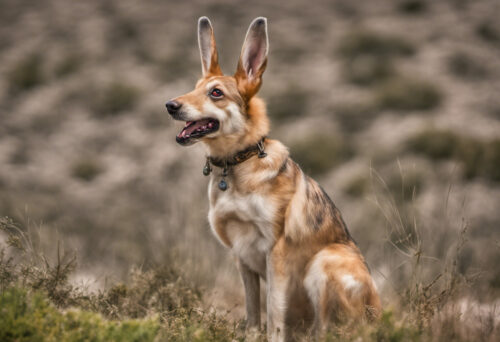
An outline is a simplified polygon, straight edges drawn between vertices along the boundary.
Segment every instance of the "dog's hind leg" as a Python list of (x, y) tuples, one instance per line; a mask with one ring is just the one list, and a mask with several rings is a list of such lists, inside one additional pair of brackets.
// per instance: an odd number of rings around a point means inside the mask
[(308, 266), (308, 270), (304, 279), (304, 285), (315, 310), (315, 321), (314, 326), (317, 332), (326, 330), (330, 321), (341, 323), (369, 319), (372, 312), (375, 317), (380, 310), (380, 302), (370, 275), (363, 261), (356, 252), (347, 246), (335, 244), (324, 249), (315, 255)]
[(238, 264), (245, 291), (245, 296), (247, 320), (247, 329), (251, 329), (253, 328), (260, 329), (260, 321), (261, 323), (260, 314), (260, 279), (258, 274), (254, 272), (246, 265), (240, 260), (239, 260)]
[(320, 258), (315, 258), (311, 264), (309, 265), (307, 273), (304, 279), (304, 286), (308, 294), (314, 309), (314, 320), (310, 330), (310, 334), (315, 337), (317, 341), (325, 331), (327, 327), (327, 319), (325, 309), (323, 304), (326, 293), (327, 277), (322, 266), (322, 262), (318, 260)]

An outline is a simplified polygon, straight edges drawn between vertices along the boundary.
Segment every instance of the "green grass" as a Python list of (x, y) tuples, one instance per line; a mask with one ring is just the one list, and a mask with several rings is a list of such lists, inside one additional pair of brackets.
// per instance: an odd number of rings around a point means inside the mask
[[(233, 332), (235, 328), (226, 321), (221, 321), (212, 315), (208, 315), (206, 320), (214, 324), (206, 326), (200, 323), (196, 315), (188, 315), (178, 314), (162, 323), (159, 315), (138, 319), (131, 319), (111, 320), (98, 313), (74, 308), (62, 311), (55, 306), (43, 292), (34, 292), (18, 287), (12, 287), (0, 292), (0, 306), (2, 310), (0, 317), (0, 340), (5, 342), (12, 341), (59, 341), (63, 342), (86, 341), (132, 341), (142, 342), (163, 340), (168, 341), (234, 341), (233, 337), (237, 337), (236, 341), (246, 341), (245, 335), (236, 336)], [(422, 331), (411, 325), (405, 325), (397, 322), (391, 311), (384, 311), (379, 324), (371, 326), (362, 325), (352, 329), (336, 329), (326, 335), (323, 341), (355, 341), (361, 338), (366, 341), (421, 341)], [(257, 340), (264, 341), (263, 335)]]
[(0, 307), (2, 311), (0, 318), (0, 341), (59, 341), (63, 342), (68, 341), (134, 341), (138, 342), (154, 341), (159, 332), (160, 326), (159, 318), (155, 317), (138, 320), (129, 319), (120, 321), (106, 320), (100, 314), (76, 309), (61, 311), (56, 308), (42, 292), (30, 292), (18, 287), (12, 287), (0, 292)]
[(71, 253), (64, 253), (57, 243), (57, 257), (49, 258), (36, 246), (38, 238), (7, 217), (0, 217), (0, 232), (5, 239), (0, 244), (0, 341), (173, 341), (177, 342), (200, 341), (240, 341), (244, 340), (240, 322), (229, 322), (225, 317), (203, 307), (200, 289), (188, 279), (179, 266), (172, 262), (147, 269), (132, 268), (126, 283), (116, 283), (103, 290), (96, 292), (90, 292), (70, 283), (68, 278), (76, 269), (76, 260)]
[[(4, 216), (0, 221), (0, 232), (3, 238), (0, 245), (0, 341), (168, 341), (181, 342), (196, 341), (201, 342), (266, 341), (265, 332), (251, 337), (245, 333), (242, 320), (230, 321), (222, 314), (204, 306), (202, 300), (202, 290), (183, 273), (181, 266), (172, 260), (166, 260), (164, 265), (145, 269), (133, 268), (125, 283), (117, 283), (97, 292), (91, 292), (69, 283), (69, 276), (76, 268), (76, 259), (61, 252), (58, 245), (56, 258), (48, 258), (37, 248), (36, 240), (26, 229)], [(447, 281), (432, 280), (428, 282), (417, 276), (409, 278), (399, 293), (400, 301), (394, 300), (383, 312), (380, 321), (370, 324), (362, 323), (332, 326), (320, 341), (416, 341), (436, 341), (449, 340), (460, 341), (479, 340), (494, 341), (497, 331), (495, 325), (488, 329), (480, 325), (462, 320), (456, 315), (442, 317), (439, 312), (453, 297), (461, 285), (457, 267), (454, 262), (450, 268), (446, 267), (438, 275)], [(406, 252), (416, 275), (426, 266), (420, 259), (422, 244), (417, 241), (410, 244), (404, 240), (396, 245)], [(456, 253), (456, 257), (466, 240), (461, 234)], [(396, 229), (403, 238), (408, 229), (402, 226)], [(400, 225), (403, 220), (391, 220), (392, 224)]]
[(384, 311), (381, 318), (379, 323), (369, 334), (369, 338), (373, 341), (388, 341), (392, 342), (401, 341), (419, 341), (423, 340), (423, 332), (414, 326), (407, 324), (402, 324), (397, 322), (392, 312), (390, 311)]

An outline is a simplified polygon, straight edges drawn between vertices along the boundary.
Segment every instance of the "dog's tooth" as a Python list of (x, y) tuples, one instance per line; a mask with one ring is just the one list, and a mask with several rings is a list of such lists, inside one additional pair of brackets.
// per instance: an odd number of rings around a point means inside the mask
[(209, 128), (213, 128), (213, 123), (211, 122), (209, 122), (208, 125)]

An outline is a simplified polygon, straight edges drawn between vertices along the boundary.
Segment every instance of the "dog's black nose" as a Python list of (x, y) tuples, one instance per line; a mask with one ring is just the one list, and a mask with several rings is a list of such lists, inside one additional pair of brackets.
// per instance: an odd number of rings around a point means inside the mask
[(180, 108), (181, 108), (182, 104), (176, 101), (172, 100), (166, 103), (166, 107), (169, 113), (169, 114), (173, 115), (177, 113)]

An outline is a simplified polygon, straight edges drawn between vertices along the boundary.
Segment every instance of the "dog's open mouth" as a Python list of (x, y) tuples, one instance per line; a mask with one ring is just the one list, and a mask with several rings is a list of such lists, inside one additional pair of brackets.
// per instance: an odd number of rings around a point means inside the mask
[(219, 121), (211, 118), (207, 118), (196, 121), (187, 121), (185, 126), (181, 132), (177, 135), (176, 140), (180, 145), (185, 145), (192, 141), (192, 140), (200, 138), (206, 135), (214, 132), (219, 129)]

